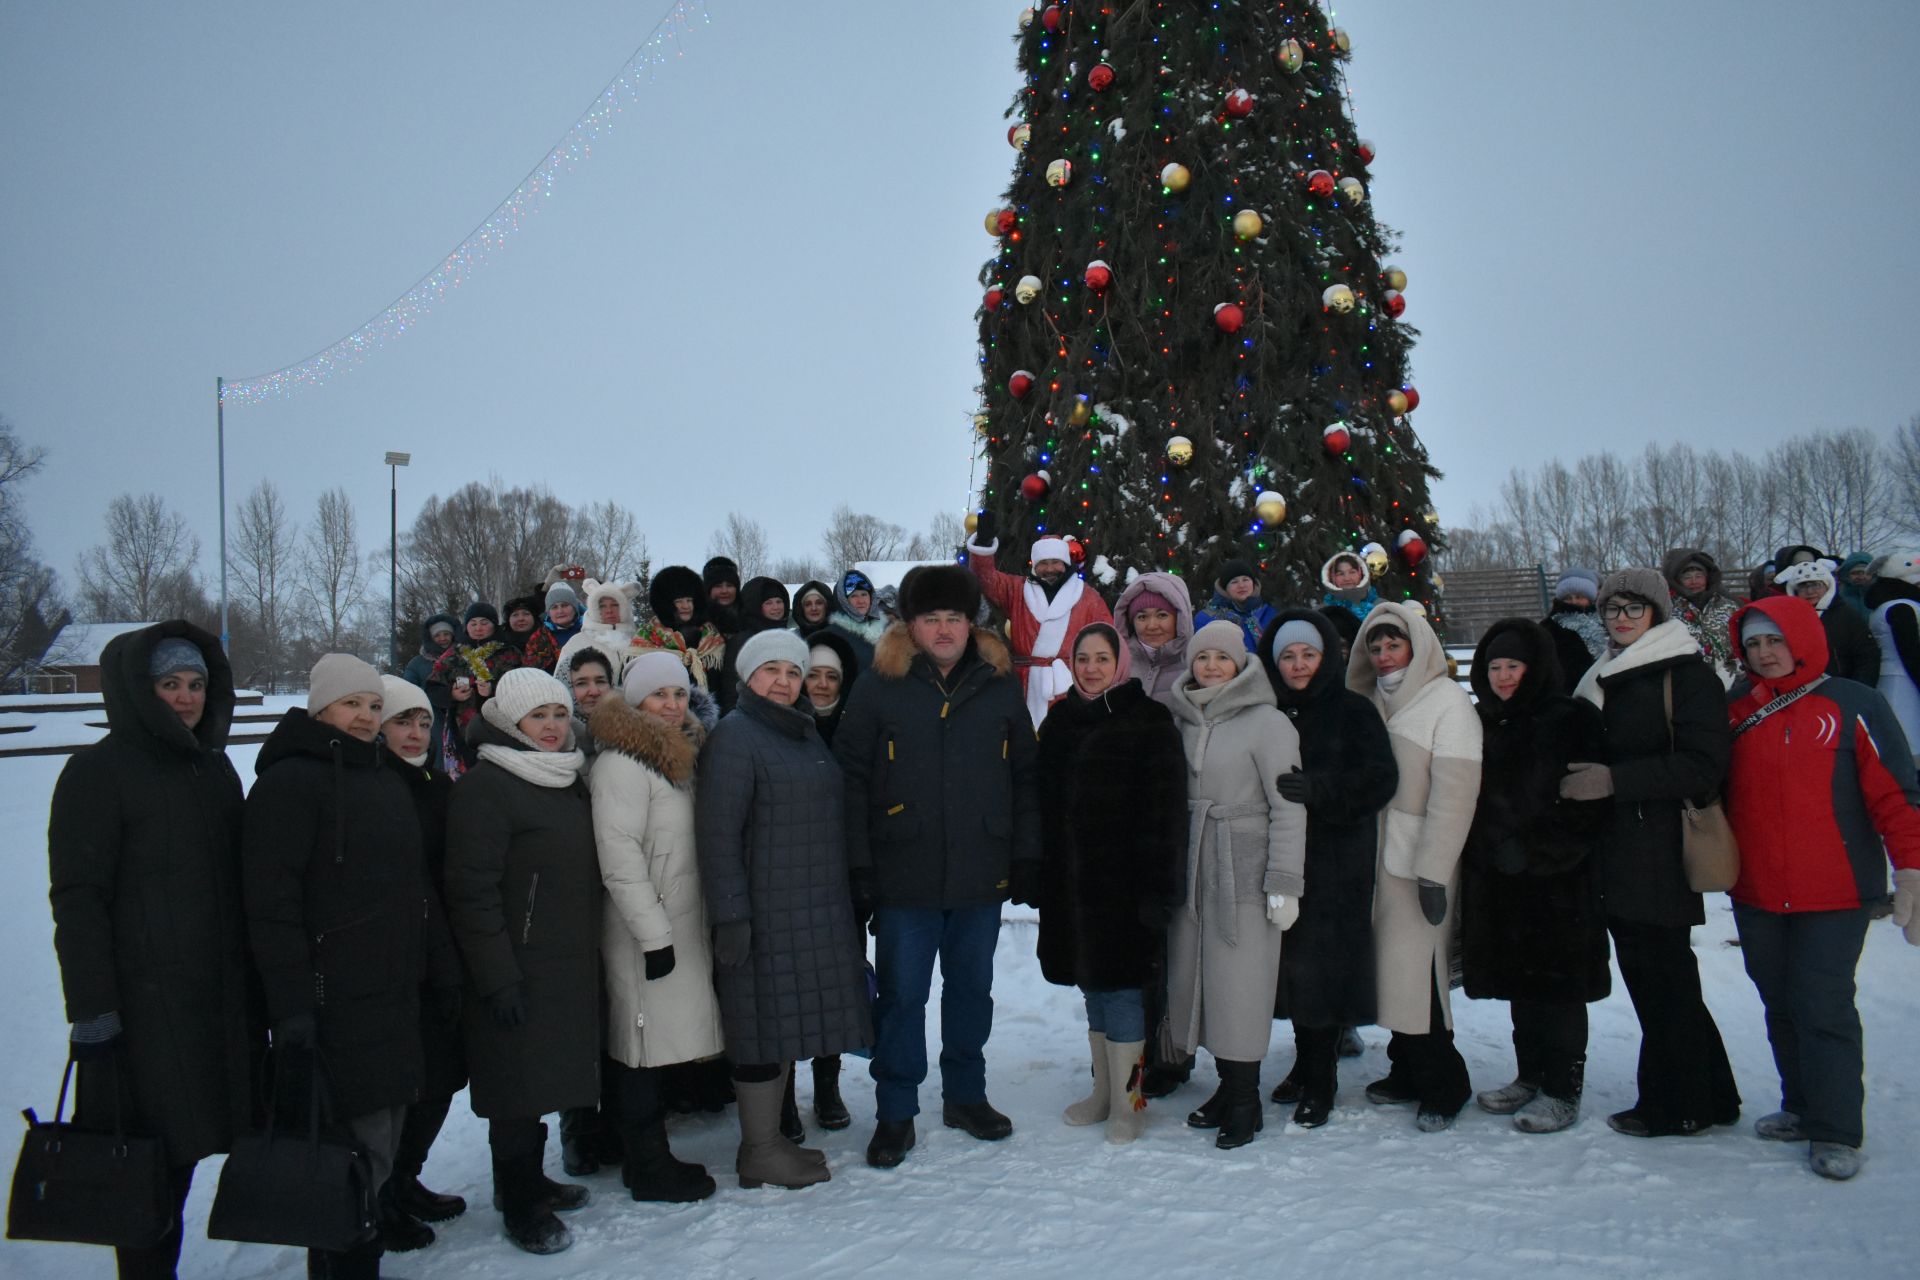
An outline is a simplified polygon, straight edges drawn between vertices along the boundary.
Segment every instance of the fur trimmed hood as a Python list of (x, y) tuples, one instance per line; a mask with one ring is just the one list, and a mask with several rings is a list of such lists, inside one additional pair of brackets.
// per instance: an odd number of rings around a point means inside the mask
[[(1359, 636), (1352, 645), (1347, 667), (1347, 688), (1376, 701), (1383, 709), (1383, 716), (1391, 721), (1393, 711), (1410, 703), (1417, 692), (1434, 681), (1450, 679), (1445, 652), (1424, 612), (1409, 603), (1386, 601), (1375, 605), (1361, 625)], [(1371, 631), (1382, 624), (1394, 625), (1408, 636), (1412, 652), (1403, 682), (1393, 694), (1388, 695), (1378, 689), (1376, 675), (1367, 649), (1366, 638)]]
[[(876, 645), (871, 669), (877, 678), (899, 681), (907, 675), (918, 652), (906, 623), (896, 622), (889, 625)], [(975, 626), (972, 635), (973, 647), (981, 659), (992, 667), (996, 675), (1007, 676), (1013, 672), (1011, 656), (1004, 640), (994, 632)]]
[(588, 723), (591, 736), (600, 749), (626, 755), (659, 774), (677, 788), (689, 784), (694, 776), (699, 752), (708, 732), (691, 712), (677, 730), (626, 704), (625, 699), (616, 695), (603, 699)]

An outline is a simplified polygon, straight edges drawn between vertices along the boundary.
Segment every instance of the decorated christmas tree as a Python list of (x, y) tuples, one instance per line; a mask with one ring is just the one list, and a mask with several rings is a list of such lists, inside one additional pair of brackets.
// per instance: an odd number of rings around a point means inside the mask
[(1406, 369), (1415, 331), (1401, 320), (1406, 276), (1387, 260), (1394, 238), (1376, 219), (1367, 193), (1374, 149), (1354, 133), (1343, 82), (1350, 41), (1311, 0), (1077, 1), (1023, 13), (1017, 55), (1027, 83), (1008, 114), (1016, 158), (1011, 186), (986, 221), (999, 249), (981, 273), (982, 404), (974, 423), (986, 469), (977, 509), (992, 514), (1002, 568), (1024, 572), (1028, 543), (1042, 534), (1074, 537), (1090, 578), (1113, 591), (1134, 571), (1165, 570), (1188, 575), (1198, 605), (1227, 559), (1257, 563), (1269, 601), (1318, 601), (1320, 565), (1340, 549), (1363, 552), (1383, 598), (1415, 598), (1434, 611), (1428, 551), (1439, 535), (1426, 488), (1434, 471), (1411, 423), (1419, 398)]

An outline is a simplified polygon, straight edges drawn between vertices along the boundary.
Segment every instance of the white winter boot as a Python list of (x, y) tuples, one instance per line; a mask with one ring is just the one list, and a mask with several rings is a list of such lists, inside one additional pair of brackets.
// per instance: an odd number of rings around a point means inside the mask
[(1108, 1142), (1118, 1144), (1129, 1143), (1137, 1139), (1144, 1130), (1146, 1100), (1139, 1091), (1137, 1071), (1143, 1060), (1144, 1041), (1128, 1042), (1107, 1041), (1105, 1045), (1106, 1077), (1109, 1088), (1109, 1097), (1106, 1134)]
[(1067, 1125), (1084, 1126), (1099, 1123), (1108, 1119), (1110, 1103), (1108, 1043), (1105, 1033), (1089, 1031), (1088, 1035), (1091, 1051), (1094, 1081), (1092, 1093), (1086, 1098), (1070, 1105), (1064, 1110), (1064, 1118)]

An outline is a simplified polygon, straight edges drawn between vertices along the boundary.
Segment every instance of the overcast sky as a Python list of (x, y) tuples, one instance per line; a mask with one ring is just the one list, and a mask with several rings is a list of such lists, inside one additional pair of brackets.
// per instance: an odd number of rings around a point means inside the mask
[[(227, 413), (229, 503), (271, 476), (304, 515), (321, 488), (345, 484), (359, 503), (366, 547), (385, 546), (386, 449), (414, 453), (400, 480), (403, 525), (424, 497), (494, 474), (584, 501), (616, 496), (639, 512), (657, 563), (697, 558), (729, 508), (762, 520), (778, 554), (813, 550), (827, 510), (842, 499), (914, 529), (968, 502), (978, 269), (992, 248), (980, 224), (1012, 172), (1002, 113), (1013, 95), (1016, 0), (933, 0), (891, 5), (709, 0), (709, 21), (501, 254), (414, 330), (312, 393)], [(1888, 430), (1920, 410), (1917, 390), (1920, 5), (1898, 0), (1616, 0), (1612, 3), (1350, 0), (1337, 13), (1354, 38), (1351, 90), (1359, 132), (1378, 146), (1371, 187), (1376, 213), (1403, 233), (1420, 432), (1447, 477), (1436, 493), (1443, 518), (1463, 520), (1515, 464), (1675, 440), (1758, 451), (1792, 433), (1846, 425)], [(215, 574), (214, 383), (290, 364), (348, 332), (430, 270), (559, 139), (666, 8), (667, 0), (294, 4), (0, 2), (0, 412), (52, 458), (27, 495), (43, 554), (65, 575), (117, 492), (158, 490), (192, 518)]]

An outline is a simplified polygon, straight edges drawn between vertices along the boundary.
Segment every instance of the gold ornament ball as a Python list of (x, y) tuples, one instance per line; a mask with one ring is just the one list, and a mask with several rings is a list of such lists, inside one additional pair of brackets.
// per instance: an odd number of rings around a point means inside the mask
[(975, 513), (970, 513), (964, 518), (963, 525), (966, 533), (971, 536), (976, 533), (978, 525), (978, 515)]
[(1436, 508), (1430, 504), (1426, 504), (1421, 510), (1420, 514), (1423, 521), (1430, 527), (1437, 527), (1440, 522), (1440, 516)]
[(1336, 48), (1343, 53), (1351, 52), (1351, 40), (1349, 34), (1342, 28), (1334, 27), (1329, 29), (1329, 35)]
[(1080, 395), (1075, 398), (1069, 413), (1069, 421), (1072, 426), (1083, 427), (1090, 421), (1092, 414), (1091, 406), (1086, 396)]
[(1378, 543), (1368, 543), (1362, 550), (1362, 555), (1371, 575), (1375, 578), (1383, 576), (1390, 568), (1390, 559), (1385, 547)]
[(1186, 466), (1194, 457), (1194, 447), (1191, 440), (1184, 436), (1175, 436), (1169, 439), (1167, 446), (1167, 456), (1176, 466)]
[(1350, 204), (1364, 203), (1366, 196), (1365, 186), (1357, 179), (1349, 176), (1339, 179), (1336, 185), (1341, 197)]
[(1276, 51), (1276, 62), (1287, 73), (1298, 73), (1304, 65), (1304, 51), (1298, 39), (1289, 38), (1282, 43)]
[(1022, 277), (1017, 283), (1015, 289), (1015, 297), (1020, 304), (1031, 304), (1045, 286), (1038, 276), (1028, 275)]
[(1350, 287), (1344, 284), (1333, 284), (1323, 291), (1323, 307), (1328, 310), (1344, 314), (1352, 311), (1357, 300)]
[(1396, 291), (1405, 291), (1407, 283), (1407, 274), (1398, 267), (1386, 267), (1383, 272), (1383, 280), (1387, 287)]
[(1050, 162), (1045, 172), (1047, 183), (1056, 188), (1063, 188), (1071, 182), (1073, 166), (1069, 160), (1062, 158)]
[(1255, 513), (1264, 524), (1275, 525), (1284, 521), (1287, 511), (1287, 505), (1283, 497), (1278, 493), (1270, 490), (1260, 492), (1255, 499)]
[(1240, 241), (1250, 241), (1259, 237), (1265, 227), (1262, 217), (1257, 211), (1250, 209), (1243, 209), (1235, 215), (1232, 221), (1232, 227), (1235, 234)]
[(990, 419), (988, 413), (980, 412), (973, 415), (973, 424), (978, 436), (985, 437), (990, 433)]
[(1190, 186), (1191, 174), (1187, 167), (1176, 162), (1168, 164), (1161, 172), (1160, 179), (1164, 188), (1172, 192), (1183, 192)]
[(1408, 400), (1402, 391), (1395, 389), (1388, 392), (1386, 399), (1386, 404), (1390, 412), (1396, 417), (1404, 415), (1408, 408)]

